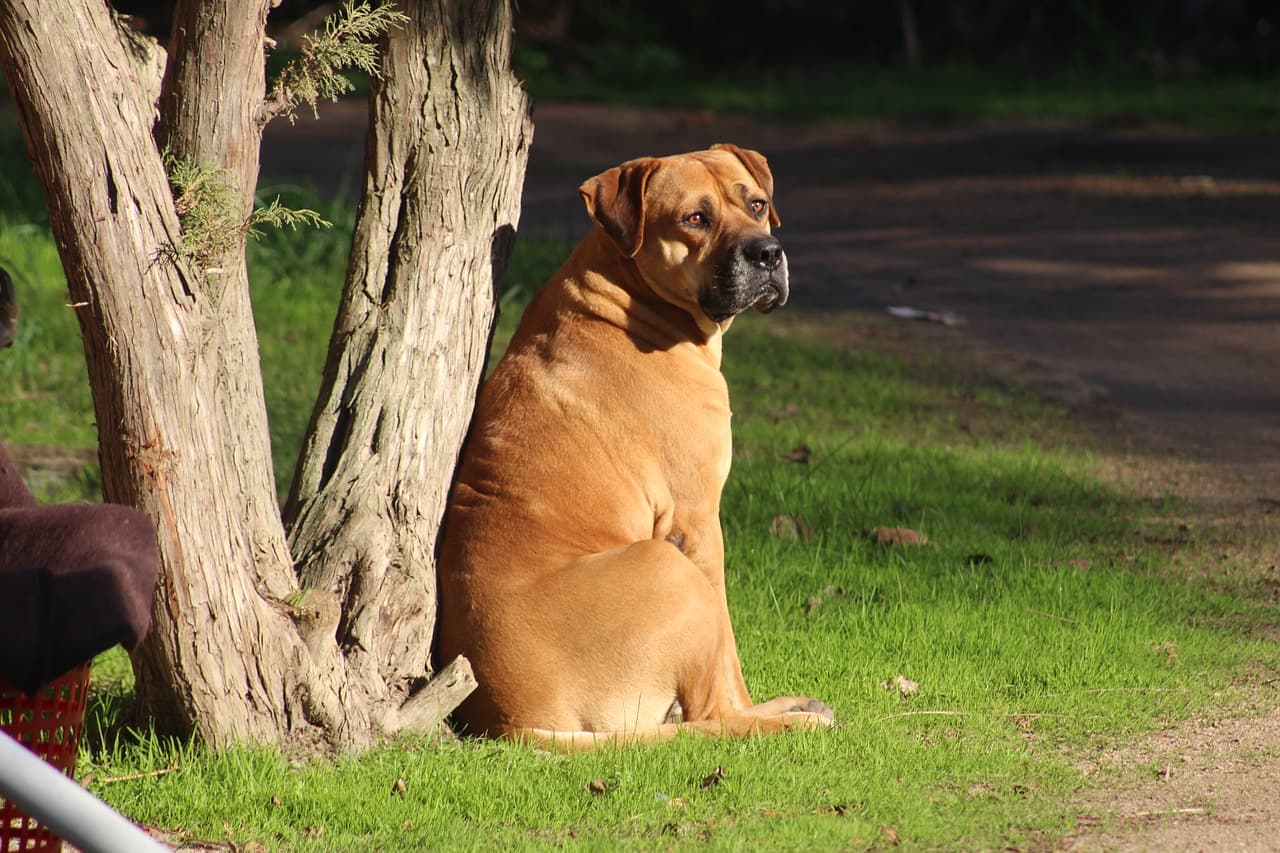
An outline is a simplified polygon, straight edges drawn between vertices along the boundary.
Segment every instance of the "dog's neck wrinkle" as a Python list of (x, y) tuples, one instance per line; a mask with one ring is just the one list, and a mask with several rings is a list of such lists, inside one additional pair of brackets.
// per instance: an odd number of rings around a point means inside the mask
[(636, 340), (641, 349), (667, 350), (695, 349), (718, 370), (720, 366), (722, 326), (707, 318), (703, 324), (686, 310), (659, 296), (643, 277), (634, 261), (621, 255), (604, 232), (598, 228), (578, 248), (585, 254), (584, 273), (575, 282), (580, 310), (614, 325)]

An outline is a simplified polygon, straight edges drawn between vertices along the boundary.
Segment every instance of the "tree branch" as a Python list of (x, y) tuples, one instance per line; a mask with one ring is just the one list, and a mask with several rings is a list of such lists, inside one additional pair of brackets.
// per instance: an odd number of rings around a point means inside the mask
[(458, 656), (443, 668), (421, 689), (409, 697), (387, 721), (388, 728), (398, 731), (406, 731), (425, 734), (435, 731), (444, 719), (466, 699), (478, 686), (471, 665), (465, 657)]

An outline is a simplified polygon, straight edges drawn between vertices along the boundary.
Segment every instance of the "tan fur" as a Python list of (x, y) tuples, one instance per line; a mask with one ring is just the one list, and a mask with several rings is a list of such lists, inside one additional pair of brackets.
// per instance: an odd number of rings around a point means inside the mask
[[(449, 506), (440, 555), (440, 655), (467, 655), (481, 686), (455, 715), (473, 733), (536, 741), (558, 749), (667, 739), (681, 732), (738, 736), (831, 724), (830, 710), (808, 697), (783, 697), (755, 705), (743, 678), (725, 595), (719, 504), (731, 457), (729, 399), (720, 367), (721, 338), (732, 317), (714, 320), (702, 307), (728, 255), (748, 240), (766, 238), (777, 211), (757, 209), (772, 196), (772, 178), (760, 154), (719, 145), (710, 151), (632, 161), (583, 183), (580, 194), (597, 225), (529, 305), (502, 361), (481, 392)], [(710, 211), (707, 228), (693, 227), (687, 216), (696, 209)], [(663, 722), (677, 699), (686, 723)], [(786, 300), (784, 260), (780, 302), (761, 298), (764, 311)]]

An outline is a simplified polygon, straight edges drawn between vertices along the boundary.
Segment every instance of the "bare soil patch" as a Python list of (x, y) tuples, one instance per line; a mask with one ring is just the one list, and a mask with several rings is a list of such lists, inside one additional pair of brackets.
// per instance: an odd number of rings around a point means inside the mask
[[(881, 316), (893, 304), (959, 317), (962, 326), (901, 322), (896, 345), (960, 356), (986, 374), (1021, 380), (1074, 408), (1102, 443), (1105, 474), (1152, 495), (1173, 495), (1188, 501), (1183, 532), (1167, 541), (1173, 570), (1209, 574), (1246, 573), (1263, 595), (1280, 596), (1280, 218), (1280, 148), (1273, 140), (1224, 138), (1158, 127), (1109, 129), (1022, 122), (913, 127), (878, 123), (796, 126), (692, 112), (636, 110), (606, 105), (539, 105), (521, 223), (521, 233), (577, 239), (588, 227), (575, 188), (586, 178), (635, 155), (676, 153), (725, 140), (764, 151), (773, 166), (796, 307), (816, 313), (870, 312)], [(1255, 686), (1255, 701), (1232, 719), (1198, 721), (1087, 760), (1100, 785), (1079, 795), (1098, 817), (1071, 841), (1073, 849), (1259, 850), (1280, 848), (1280, 697), (1265, 673)], [(356, 188), (363, 136), (363, 103), (328, 105), (320, 122), (270, 126), (263, 157), (266, 179), (304, 179), (331, 190)]]

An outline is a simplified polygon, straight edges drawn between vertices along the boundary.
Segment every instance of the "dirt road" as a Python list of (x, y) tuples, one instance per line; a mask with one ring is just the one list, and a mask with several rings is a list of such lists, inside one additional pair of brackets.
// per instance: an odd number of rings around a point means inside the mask
[[(739, 118), (599, 106), (547, 104), (538, 108), (520, 232), (577, 238), (588, 227), (575, 188), (585, 178), (632, 156), (674, 153), (726, 140), (767, 153), (774, 171), (796, 307), (814, 311), (884, 312), (891, 304), (930, 309), (962, 323), (954, 326), (902, 323), (907, 346), (961, 350), (993, 373), (1013, 375), (1088, 413), (1133, 449), (1125, 475), (1140, 485), (1192, 498), (1209, 529), (1245, 527), (1258, 566), (1280, 563), (1280, 230), (1280, 146), (1273, 140), (1224, 139), (1158, 128), (1096, 129), (1025, 123), (924, 127), (866, 124), (819, 127), (775, 125)], [(1072, 843), (1082, 848), (1159, 849), (1273, 849), (1280, 844), (1280, 714), (1272, 693), (1261, 717), (1168, 733), (1134, 750), (1172, 756), (1184, 766), (1176, 783), (1136, 779), (1128, 793), (1108, 791), (1108, 804), (1130, 819), (1106, 837), (1086, 832)], [(329, 106), (322, 121), (270, 127), (263, 161), (266, 176), (305, 178), (331, 188), (358, 185), (363, 104)]]

